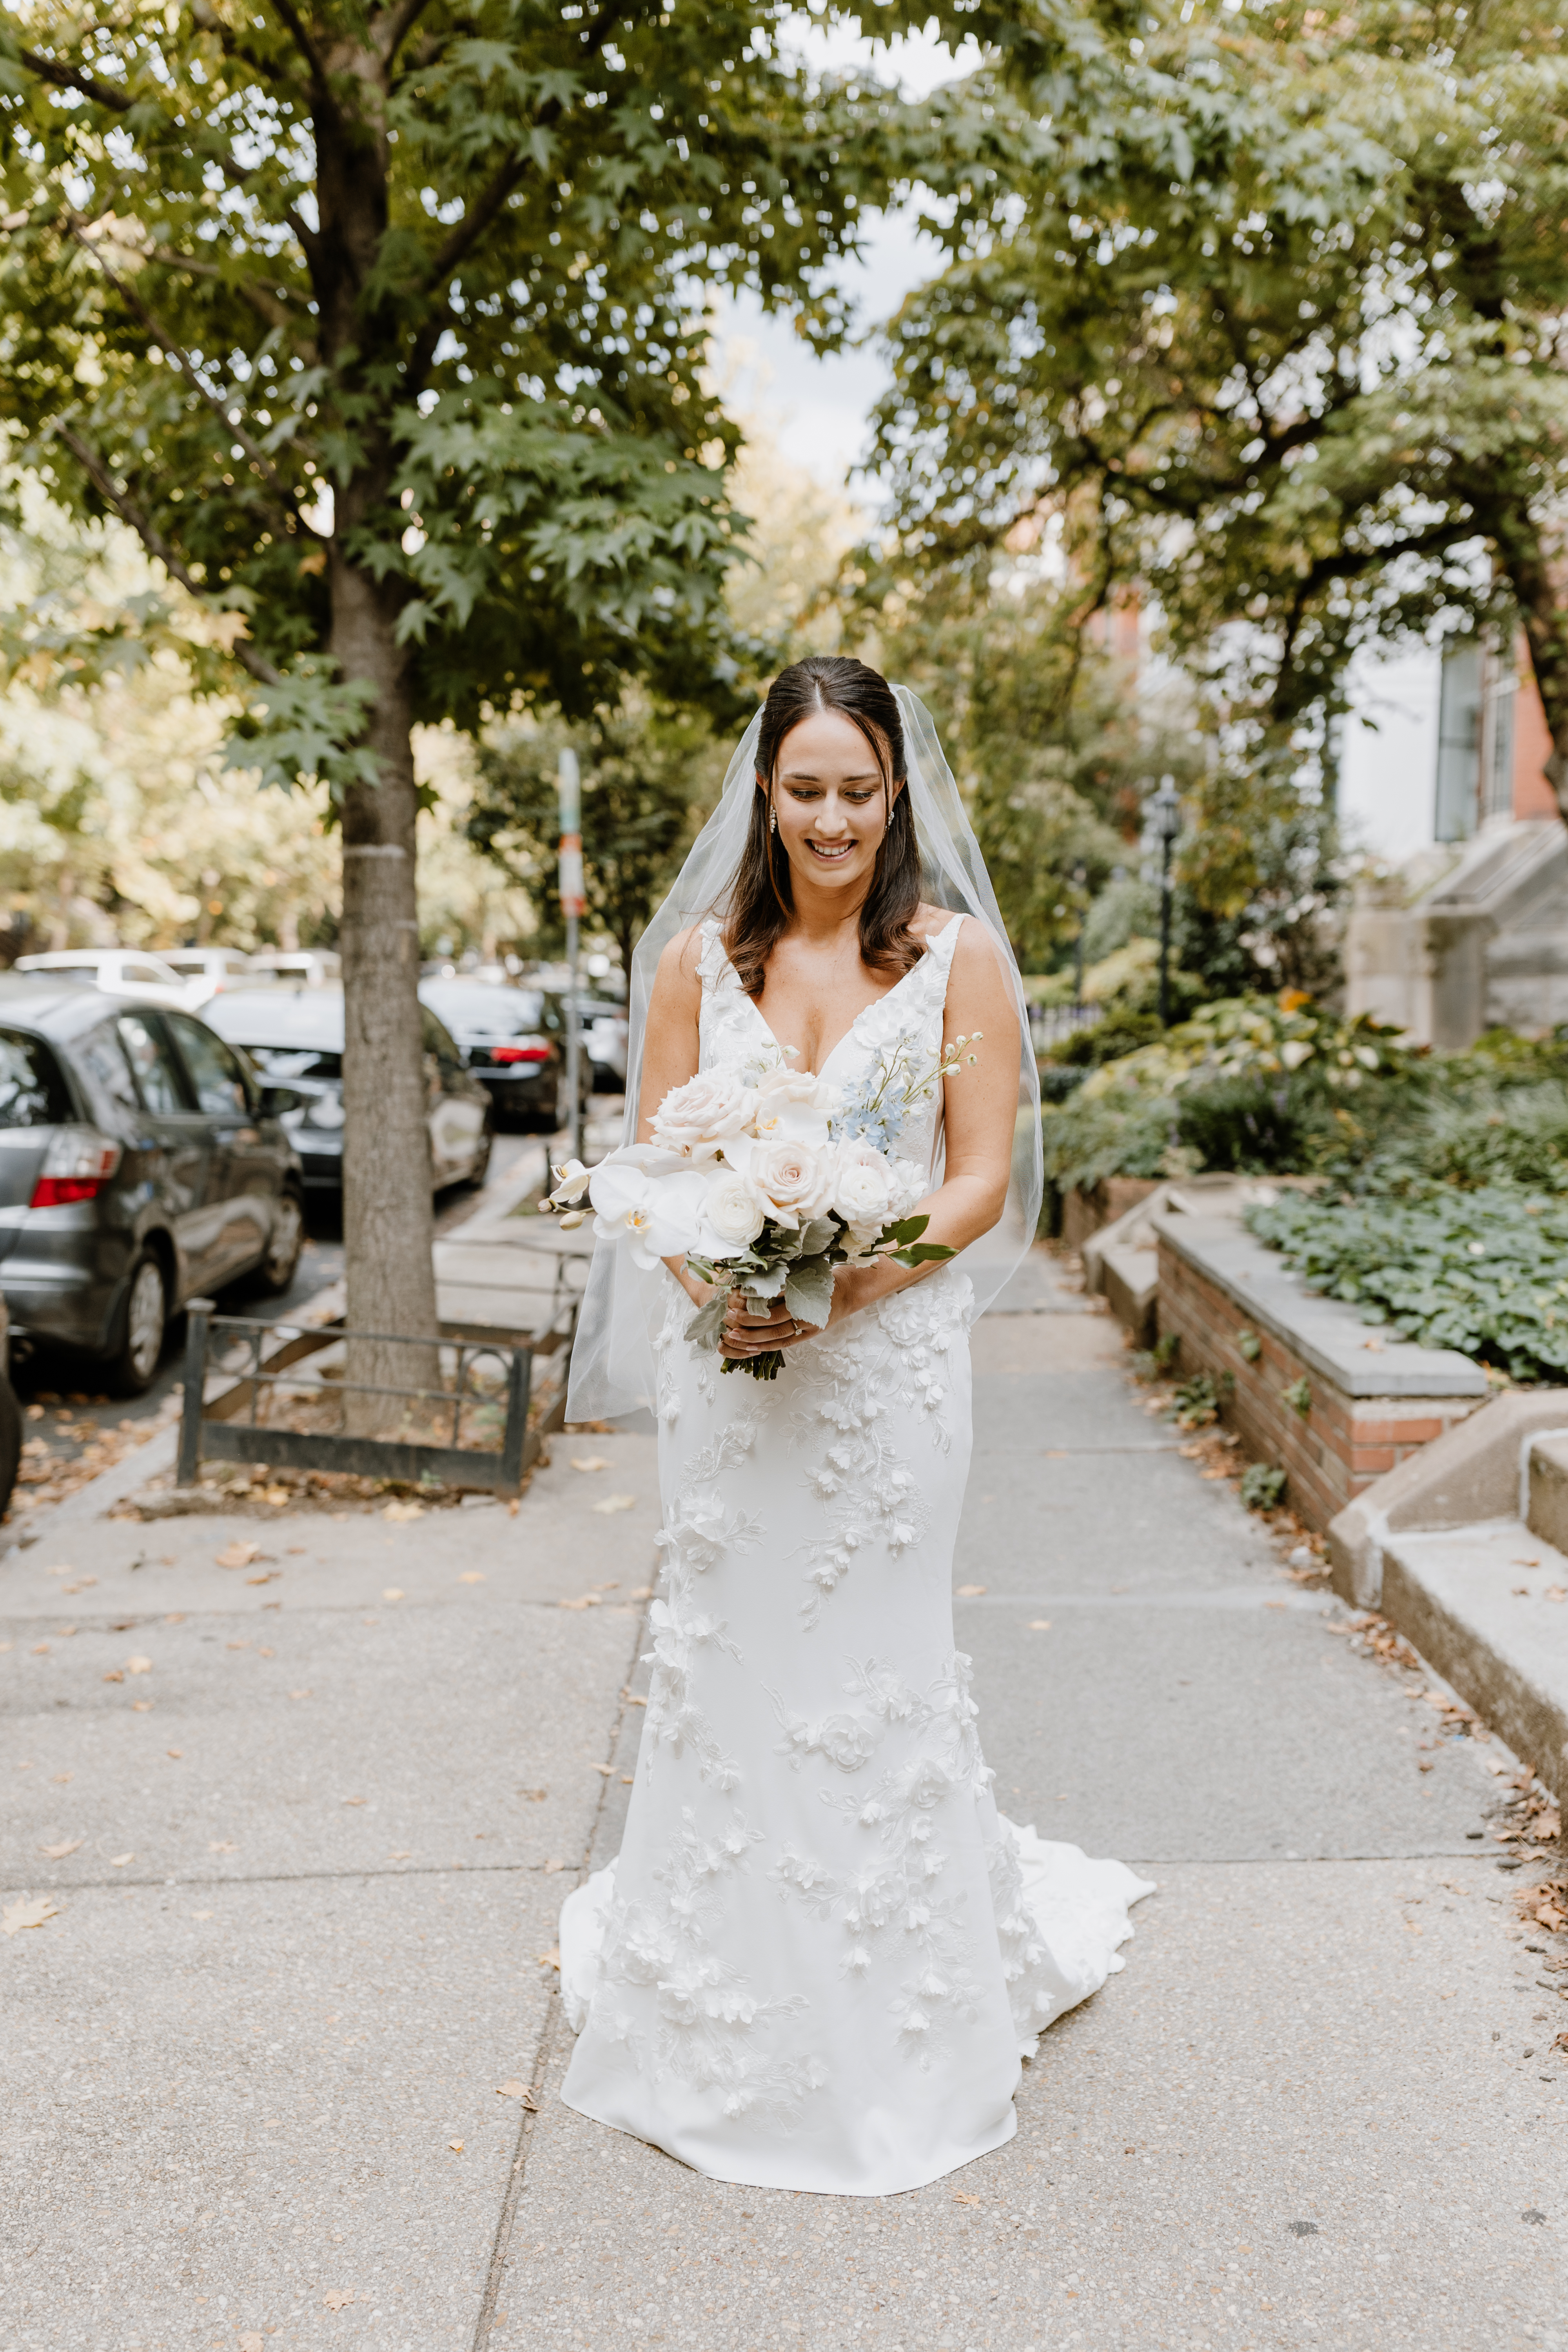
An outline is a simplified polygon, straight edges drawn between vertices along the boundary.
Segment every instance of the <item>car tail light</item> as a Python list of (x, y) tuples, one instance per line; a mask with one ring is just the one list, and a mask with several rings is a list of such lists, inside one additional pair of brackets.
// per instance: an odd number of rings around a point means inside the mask
[(490, 1059), (493, 1064), (542, 1063), (549, 1058), (550, 1049), (546, 1045), (500, 1045), (490, 1048)]
[(121, 1146), (93, 1129), (69, 1127), (58, 1129), (49, 1141), (29, 1205), (35, 1209), (91, 1200), (114, 1175), (121, 1159)]

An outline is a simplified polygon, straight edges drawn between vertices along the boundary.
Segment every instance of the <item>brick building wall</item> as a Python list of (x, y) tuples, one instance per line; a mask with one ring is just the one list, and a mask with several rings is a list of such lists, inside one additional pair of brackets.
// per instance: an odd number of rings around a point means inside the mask
[[(1179, 1340), (1176, 1366), (1183, 1377), (1207, 1371), (1219, 1388), (1221, 1418), (1239, 1434), (1252, 1457), (1287, 1471), (1287, 1502), (1304, 1523), (1321, 1531), (1360, 1490), (1487, 1402), (1483, 1396), (1351, 1397), (1304, 1360), (1273, 1332), (1248, 1321), (1246, 1307), (1188, 1263), (1160, 1235), (1158, 1316), (1162, 1337), (1173, 1333)], [(1283, 1392), (1304, 1381), (1308, 1394), (1305, 1414)], [(1238, 1344), (1246, 1334), (1258, 1343), (1256, 1357)]]

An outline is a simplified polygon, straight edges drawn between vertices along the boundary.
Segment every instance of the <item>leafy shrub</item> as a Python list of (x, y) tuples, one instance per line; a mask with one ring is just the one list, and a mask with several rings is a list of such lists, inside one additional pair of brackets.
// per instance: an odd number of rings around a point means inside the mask
[(1568, 1369), (1568, 1202), (1493, 1185), (1471, 1191), (1435, 1186), (1405, 1199), (1321, 1201), (1293, 1193), (1247, 1212), (1247, 1223), (1258, 1238), (1279, 1250), (1315, 1289), (1359, 1305), (1366, 1322), (1393, 1324), (1399, 1334), (1426, 1345), (1457, 1349), (1525, 1381), (1560, 1380)]
[(1282, 1499), (1287, 1483), (1287, 1475), (1283, 1468), (1255, 1462), (1247, 1465), (1242, 1474), (1238, 1489), (1241, 1501), (1249, 1509), (1263, 1511), (1276, 1507)]

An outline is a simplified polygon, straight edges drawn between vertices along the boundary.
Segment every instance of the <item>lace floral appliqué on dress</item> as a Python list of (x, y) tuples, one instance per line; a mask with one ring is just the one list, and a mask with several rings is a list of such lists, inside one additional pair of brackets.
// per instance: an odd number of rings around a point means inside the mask
[[(682, 1339), (690, 1302), (671, 1277), (658, 1344), (662, 1565), (650, 1622), (649, 1704), (620, 1857), (569, 1898), (561, 1916), (562, 1988), (578, 2039), (563, 2090), (570, 2105), (659, 2146), (710, 2176), (749, 2185), (874, 2196), (923, 2185), (1010, 2138), (1019, 2070), (1043, 2028), (1120, 1969), (1129, 1906), (1149, 1888), (1118, 1862), (1093, 1862), (998, 1815), (979, 1740), (968, 1660), (953, 1644), (950, 1575), (970, 1452), (969, 1285), (960, 1260), (789, 1353), (775, 1382), (730, 1379)], [(868, 1100), (891, 1055), (938, 1052), (957, 917), (900, 983), (860, 1015), (820, 1073)], [(700, 1066), (760, 1072), (782, 1055), (709, 925), (701, 941)], [(941, 1102), (908, 1114), (894, 1148), (941, 1176)]]

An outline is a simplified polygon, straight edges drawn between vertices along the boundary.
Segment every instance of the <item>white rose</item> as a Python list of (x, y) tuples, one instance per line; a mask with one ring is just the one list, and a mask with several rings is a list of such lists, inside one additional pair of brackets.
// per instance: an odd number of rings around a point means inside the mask
[(823, 1213), (831, 1202), (835, 1172), (834, 1154), (810, 1143), (781, 1139), (755, 1142), (748, 1154), (745, 1172), (779, 1223), (795, 1227)]
[(797, 1074), (786, 1069), (776, 1069), (767, 1074), (758, 1086), (752, 1123), (755, 1134), (764, 1139), (779, 1139), (821, 1146), (827, 1143), (829, 1120), (840, 1103), (839, 1090), (807, 1073)]
[(766, 1207), (753, 1184), (744, 1176), (727, 1171), (710, 1185), (701, 1204), (702, 1239), (710, 1240), (717, 1245), (705, 1255), (721, 1255), (753, 1242), (765, 1222)]
[(651, 1123), (654, 1139), (666, 1149), (688, 1154), (702, 1145), (714, 1145), (742, 1134), (749, 1126), (756, 1106), (756, 1096), (732, 1074), (722, 1070), (701, 1073), (666, 1095)]
[(879, 1226), (890, 1218), (895, 1193), (894, 1169), (879, 1154), (866, 1147), (851, 1145), (841, 1150), (832, 1199), (833, 1210), (853, 1228)]
[(900, 1220), (910, 1214), (931, 1188), (930, 1173), (910, 1160), (898, 1158), (890, 1163), (890, 1216)]

